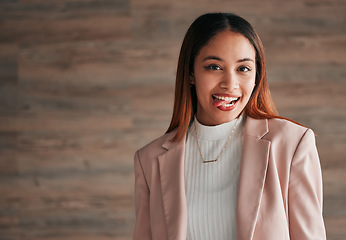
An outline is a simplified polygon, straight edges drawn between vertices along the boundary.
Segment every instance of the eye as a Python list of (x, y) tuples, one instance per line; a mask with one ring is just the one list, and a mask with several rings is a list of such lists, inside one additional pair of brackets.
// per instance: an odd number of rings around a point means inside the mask
[(245, 72), (251, 71), (251, 68), (244, 66), (242, 66), (238, 68), (238, 71)]
[(210, 70), (222, 70), (222, 68), (218, 65), (214, 64), (210, 64), (210, 65), (204, 67), (205, 69)]

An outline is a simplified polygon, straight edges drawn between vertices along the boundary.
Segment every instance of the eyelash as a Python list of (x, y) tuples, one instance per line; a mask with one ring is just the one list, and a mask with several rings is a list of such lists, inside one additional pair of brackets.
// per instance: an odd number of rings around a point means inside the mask
[[(219, 70), (223, 70), (220, 66), (215, 64), (213, 64), (203, 67), (207, 70), (211, 70), (215, 71)], [(247, 72), (252, 70), (251, 68), (244, 66), (242, 66), (238, 68), (238, 71), (243, 72)]]
[[(222, 70), (222, 69), (219, 65), (213, 64), (203, 67), (207, 70), (214, 70), (214, 71), (218, 70)], [(214, 69), (217, 68), (219, 69)]]
[[(251, 68), (244, 66), (242, 66), (237, 69), (240, 70), (242, 72), (247, 72), (253, 70)], [(244, 70), (241, 70), (242, 69)]]

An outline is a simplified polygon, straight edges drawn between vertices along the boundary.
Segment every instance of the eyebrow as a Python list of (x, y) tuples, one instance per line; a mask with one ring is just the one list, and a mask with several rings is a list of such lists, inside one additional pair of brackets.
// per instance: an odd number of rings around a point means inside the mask
[(208, 56), (204, 58), (203, 61), (210, 60), (212, 60), (225, 61), (220, 58), (216, 56)]
[[(224, 60), (216, 56), (208, 56), (204, 58), (203, 61), (209, 60), (213, 60), (224, 61)], [(254, 62), (254, 60), (250, 58), (244, 58), (237, 61), (238, 62), (244, 62), (249, 61)]]
[(245, 59), (241, 59), (236, 62), (243, 62), (250, 61), (254, 62), (254, 60), (250, 58), (243, 58)]

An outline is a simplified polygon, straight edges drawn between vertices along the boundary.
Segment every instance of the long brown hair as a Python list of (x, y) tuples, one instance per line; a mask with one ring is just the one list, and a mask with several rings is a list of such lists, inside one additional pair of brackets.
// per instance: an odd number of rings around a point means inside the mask
[(245, 114), (254, 118), (259, 119), (279, 117), (270, 94), (266, 73), (264, 51), (262, 43), (259, 37), (252, 26), (244, 19), (234, 14), (228, 13), (209, 13), (201, 16), (196, 19), (189, 28), (184, 38), (181, 48), (178, 62), (176, 78), (174, 106), (171, 122), (167, 132), (171, 132), (173, 129), (178, 128), (177, 132), (171, 141), (181, 141), (185, 134), (192, 118), (197, 110), (197, 99), (195, 87), (190, 85), (190, 77), (193, 72), (195, 59), (203, 47), (207, 44), (210, 39), (218, 33), (227, 30), (241, 34), (248, 39), (255, 49), (256, 55), (256, 68), (255, 87), (247, 105), (244, 110)]

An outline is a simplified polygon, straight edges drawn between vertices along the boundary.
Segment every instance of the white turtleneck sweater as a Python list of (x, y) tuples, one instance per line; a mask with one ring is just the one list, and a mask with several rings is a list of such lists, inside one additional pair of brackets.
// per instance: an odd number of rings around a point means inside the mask
[(236, 119), (228, 123), (215, 126), (205, 126), (199, 123), (195, 118), (193, 123), (190, 126), (187, 135), (185, 158), (185, 181), (187, 205), (188, 226), (187, 233), (187, 240), (208, 240), (212, 239), (223, 240), (229, 240), (236, 239), (236, 208), (237, 190), (243, 139), (243, 129), (245, 122), (245, 117), (241, 116), (238, 121), (229, 143), (217, 162), (205, 163), (204, 164), (199, 152), (196, 140), (195, 123), (197, 132), (198, 140), (203, 158), (206, 160), (216, 159), (224, 147), (231, 133), (236, 122)]

